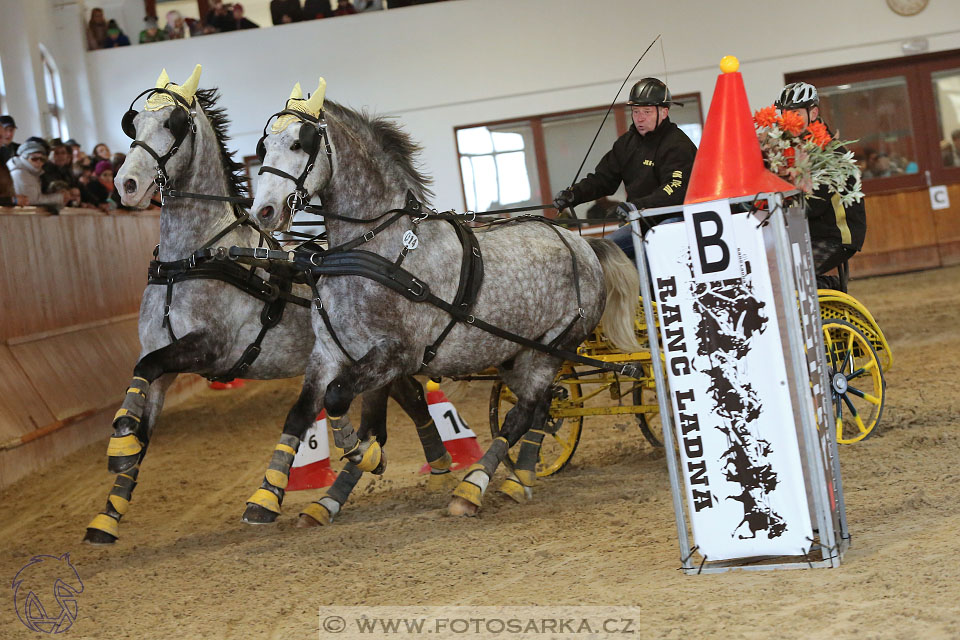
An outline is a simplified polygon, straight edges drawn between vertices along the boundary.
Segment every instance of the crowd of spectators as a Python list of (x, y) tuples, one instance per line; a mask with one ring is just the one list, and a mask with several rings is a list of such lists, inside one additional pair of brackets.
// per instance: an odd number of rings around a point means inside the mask
[[(163, 28), (157, 16), (146, 16), (138, 40), (140, 44), (187, 38), (217, 33), (256, 28), (260, 26), (246, 17), (241, 2), (224, 2), (220, 0), (211, 0), (206, 14), (200, 18), (184, 17), (179, 11), (173, 10), (166, 13)], [(441, 1), (445, 0), (271, 0), (270, 7), (272, 21), (275, 25), (347, 15), (390, 8), (390, 9)], [(88, 48), (92, 50), (131, 45), (130, 40), (113, 19), (107, 20), (101, 8), (93, 8), (87, 28)]]
[(56, 214), (63, 207), (96, 209), (105, 212), (121, 212), (125, 210), (113, 182), (114, 175), (126, 159), (123, 153), (112, 154), (107, 145), (99, 142), (88, 155), (77, 140), (46, 139), (36, 136), (27, 138), (21, 143), (14, 142), (18, 128), (12, 115), (1, 115), (0, 120), (0, 206), (35, 206), (45, 208)]

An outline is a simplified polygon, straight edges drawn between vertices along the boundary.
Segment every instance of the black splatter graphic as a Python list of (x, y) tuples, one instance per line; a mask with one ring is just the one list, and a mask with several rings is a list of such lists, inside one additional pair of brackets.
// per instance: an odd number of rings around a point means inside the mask
[(779, 484), (777, 474), (767, 459), (772, 452), (771, 443), (755, 435), (755, 422), (763, 412), (763, 404), (751, 384), (742, 379), (738, 363), (752, 351), (756, 338), (766, 330), (768, 321), (764, 302), (758, 299), (754, 293), (750, 264), (746, 262), (743, 278), (707, 283), (691, 283), (695, 312), (698, 319), (696, 331), (698, 348), (695, 368), (709, 377), (708, 395), (713, 400), (713, 411), (723, 424), (715, 427), (726, 436), (727, 448), (719, 458), (726, 481), (740, 485), (742, 492), (726, 498), (742, 503), (745, 516), (730, 534), (741, 539), (756, 538), (758, 531), (764, 531), (768, 539), (781, 536), (787, 528), (785, 521), (769, 507), (769, 495)]

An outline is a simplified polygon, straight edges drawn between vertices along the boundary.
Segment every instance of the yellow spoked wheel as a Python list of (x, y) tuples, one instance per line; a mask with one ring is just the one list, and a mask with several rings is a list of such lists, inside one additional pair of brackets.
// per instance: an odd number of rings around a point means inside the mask
[[(569, 462), (577, 448), (581, 434), (583, 417), (556, 417), (554, 412), (557, 407), (576, 406), (581, 395), (579, 384), (563, 382), (576, 380), (576, 374), (571, 366), (564, 364), (554, 386), (554, 398), (551, 404), (551, 410), (544, 428), (547, 434), (543, 440), (536, 469), (537, 477), (545, 477), (561, 471)], [(497, 438), (505, 415), (517, 403), (517, 398), (502, 381), (497, 380), (492, 389), (490, 404), (490, 427), (492, 436)], [(515, 462), (519, 447), (515, 447), (509, 454), (504, 464), (512, 469)]]
[(843, 320), (833, 319), (823, 323), (824, 340), (827, 358), (828, 373), (833, 400), (833, 415), (839, 443), (848, 444), (868, 438), (881, 419), (885, 397), (885, 382), (877, 354), (864, 334), (853, 325)]
[(643, 385), (639, 384), (633, 388), (633, 405), (642, 405), (655, 407), (650, 411), (636, 414), (639, 427), (644, 436), (651, 445), (659, 448), (663, 448), (663, 438), (662, 425), (658, 408), (658, 403), (656, 391)]

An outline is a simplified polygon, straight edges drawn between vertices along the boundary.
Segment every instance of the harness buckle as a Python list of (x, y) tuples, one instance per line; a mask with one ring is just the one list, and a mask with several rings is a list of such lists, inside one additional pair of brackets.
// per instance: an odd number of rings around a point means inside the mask
[(253, 259), (261, 259), (265, 260), (269, 259), (269, 249), (266, 247), (253, 247)]
[[(309, 260), (312, 265), (317, 266), (321, 266), (322, 259), (322, 255), (318, 252), (312, 252), (309, 256)], [(319, 262), (315, 259), (319, 257)]]
[(420, 290), (416, 291), (412, 288), (408, 288), (407, 291), (416, 298), (419, 298), (423, 296), (425, 292), (425, 285), (421, 282), (417, 280), (413, 280), (412, 284), (416, 286)]
[(475, 320), (475, 316), (471, 314), (470, 314), (463, 320), (468, 324), (474, 324)]
[(364, 242), (368, 242), (374, 238), (376, 234), (373, 230), (366, 232), (362, 237)]
[(468, 210), (463, 215), (467, 222), (475, 222), (477, 214), (476, 211)]
[(414, 224), (418, 224), (423, 221), (427, 219), (429, 216), (429, 212), (425, 210), (424, 210), (421, 215), (412, 219), (412, 223)]
[(585, 313), (583, 308), (581, 307), (576, 308), (578, 314), (581, 319), (585, 319)]

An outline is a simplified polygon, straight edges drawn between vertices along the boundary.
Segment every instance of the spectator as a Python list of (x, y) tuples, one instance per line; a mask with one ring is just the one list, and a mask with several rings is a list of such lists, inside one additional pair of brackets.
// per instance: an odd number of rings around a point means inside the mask
[(97, 163), (94, 172), (94, 179), (90, 180), (87, 185), (87, 193), (91, 203), (104, 210), (111, 210), (116, 209), (118, 200), (114, 200), (112, 197), (115, 191), (113, 180), (114, 175), (112, 165), (109, 161), (103, 160)]
[(144, 21), (144, 29), (140, 32), (139, 39), (140, 44), (164, 41), (167, 39), (165, 32), (158, 29), (158, 22), (156, 17), (151, 16), (147, 16)]
[(943, 166), (948, 167), (960, 167), (960, 129), (956, 129), (951, 134), (951, 140), (942, 142), (941, 146)]
[(49, 161), (44, 165), (41, 180), (42, 189), (44, 193), (56, 192), (53, 183), (61, 183), (69, 188), (77, 186), (72, 169), (72, 158), (70, 150), (64, 143), (55, 143), (49, 155)]
[(304, 20), (321, 19), (331, 17), (333, 13), (329, 0), (305, 0), (304, 3), (302, 13)]
[(183, 18), (179, 11), (173, 10), (167, 12), (166, 17), (166, 25), (164, 30), (166, 39), (171, 40), (188, 38), (190, 34)]
[(384, 9), (384, 0), (354, 0), (354, 5), (358, 13), (359, 12), (366, 12), (380, 10)]
[(107, 38), (107, 28), (108, 24), (104, 16), (102, 8), (94, 8), (91, 12), (90, 20), (88, 24), (87, 31), (88, 49), (93, 50), (104, 48)]
[(91, 155), (92, 161), (93, 163), (97, 163), (103, 160), (111, 161), (111, 153), (108, 146), (104, 143), (100, 143), (95, 146)]
[(333, 15), (336, 16), (349, 15), (357, 13), (356, 9), (350, 1), (351, 0), (339, 0), (337, 8), (333, 11)]
[(53, 207), (55, 212), (63, 203), (64, 199), (61, 193), (43, 194), (41, 186), (41, 178), (47, 153), (44, 146), (35, 141), (27, 141), (19, 147), (17, 156), (8, 161), (7, 166), (13, 180), (15, 193), (24, 195), (32, 205), (49, 205)]
[(118, 47), (129, 46), (130, 44), (129, 38), (121, 31), (115, 20), (110, 20), (107, 29), (107, 36), (103, 46), (103, 48), (114, 48)]
[(73, 170), (74, 176), (80, 191), (81, 206), (87, 208), (95, 208), (106, 212), (110, 209), (107, 203), (99, 200), (89, 190), (90, 185), (94, 180), (92, 169), (87, 164), (86, 166), (79, 163), (73, 163)]
[(228, 10), (221, 0), (211, 0), (211, 8), (208, 12), (206, 18), (206, 23), (211, 26), (217, 29), (218, 32), (227, 31), (231, 30), (231, 24), (233, 19)]
[(0, 116), (0, 163), (4, 164), (17, 154), (17, 149), (19, 145), (13, 141), (17, 128), (14, 119), (9, 115)]
[(259, 25), (244, 17), (244, 9), (241, 3), (234, 3), (232, 7), (232, 19), (229, 23), (230, 26), (224, 31), (229, 31), (259, 28)]
[(26, 206), (30, 203), (27, 197), (16, 193), (12, 177), (6, 163), (0, 163), (0, 207), (22, 206)]
[[(330, 7), (329, 0), (306, 0), (302, 11), (299, 0), (271, 0), (270, 8), (273, 25), (286, 24), (296, 22), (306, 19), (310, 19), (318, 17), (325, 17), (330, 14)], [(322, 16), (316, 14), (322, 13), (321, 8), (313, 8), (308, 10), (306, 5), (320, 5), (326, 3), (326, 13)]]
[(43, 147), (45, 155), (49, 155), (50, 151), (52, 150), (50, 145), (47, 140), (41, 137), (37, 136), (31, 136), (25, 140), (24, 144), (32, 142), (40, 145)]

